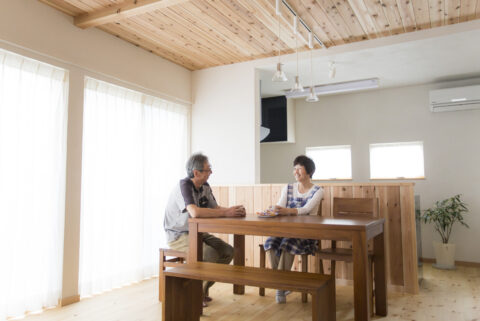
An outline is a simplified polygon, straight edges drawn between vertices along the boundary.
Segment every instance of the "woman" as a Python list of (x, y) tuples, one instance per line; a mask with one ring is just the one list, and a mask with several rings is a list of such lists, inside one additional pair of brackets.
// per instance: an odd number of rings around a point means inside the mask
[[(280, 199), (273, 210), (280, 215), (316, 215), (321, 200), (323, 196), (323, 190), (321, 187), (314, 185), (311, 181), (315, 168), (314, 162), (307, 156), (302, 155), (295, 158), (293, 163), (294, 167), (293, 172), (295, 178), (297, 182), (284, 187)], [(294, 260), (294, 256), (298, 254), (314, 254), (318, 246), (318, 241), (307, 239), (300, 239), (276, 237), (269, 237), (264, 245), (265, 250), (269, 255), (272, 268), (280, 270), (290, 270)], [(276, 295), (276, 303), (286, 303), (286, 295), (290, 292), (281, 290), (277, 290)]]

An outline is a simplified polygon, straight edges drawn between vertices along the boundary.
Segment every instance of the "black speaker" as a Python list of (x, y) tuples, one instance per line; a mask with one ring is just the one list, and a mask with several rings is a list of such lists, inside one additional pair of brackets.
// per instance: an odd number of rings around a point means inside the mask
[(262, 98), (261, 103), (262, 119), (261, 126), (268, 128), (270, 131), (269, 135), (264, 139), (260, 142), (270, 142), (287, 141), (287, 101), (285, 96), (277, 96), (279, 97)]

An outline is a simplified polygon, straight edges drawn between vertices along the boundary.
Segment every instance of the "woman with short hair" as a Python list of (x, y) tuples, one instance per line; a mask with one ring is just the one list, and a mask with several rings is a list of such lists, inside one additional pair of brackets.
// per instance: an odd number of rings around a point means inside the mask
[[(311, 180), (316, 166), (311, 158), (301, 155), (295, 158), (293, 172), (296, 182), (288, 185), (284, 187), (279, 200), (273, 211), (279, 215), (316, 215), (323, 195), (323, 188), (313, 184)], [(308, 254), (314, 254), (318, 247), (318, 240), (275, 237), (269, 237), (264, 245), (265, 250), (269, 255), (272, 268), (280, 270), (291, 270), (295, 255)], [(277, 290), (276, 295), (276, 303), (286, 303), (286, 295), (290, 292), (281, 290)]]

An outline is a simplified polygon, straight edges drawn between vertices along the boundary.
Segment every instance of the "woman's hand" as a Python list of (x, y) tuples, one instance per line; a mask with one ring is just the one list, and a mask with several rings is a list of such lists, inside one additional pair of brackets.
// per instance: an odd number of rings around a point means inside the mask
[(297, 215), (298, 212), (297, 211), (295, 208), (288, 208), (280, 206), (279, 207), (278, 205), (273, 208), (274, 212), (278, 213), (278, 215), (288, 216), (291, 215)]

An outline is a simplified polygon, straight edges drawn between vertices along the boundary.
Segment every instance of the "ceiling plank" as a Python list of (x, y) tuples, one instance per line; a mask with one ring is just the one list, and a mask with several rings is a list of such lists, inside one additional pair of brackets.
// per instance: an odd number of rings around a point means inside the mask
[(363, 29), (367, 35), (369, 39), (375, 39), (378, 35), (377, 31), (371, 17), (368, 12), (368, 10), (363, 1), (351, 0), (341, 0), (349, 4), (360, 23)]
[(432, 27), (431, 26), (429, 11), (429, 5), (428, 0), (414, 0), (412, 3), (414, 8), (415, 18), (417, 29), (418, 30), (428, 29)]
[(206, 67), (206, 65), (193, 60), (174, 51), (168, 50), (163, 47), (158, 46), (147, 40), (143, 38), (138, 35), (133, 31), (120, 24), (111, 23), (105, 25), (99, 26), (100, 29), (112, 34), (135, 45), (147, 50), (160, 56), (174, 63), (182, 66), (190, 70), (196, 70), (201, 69)]
[(52, 7), (66, 14), (71, 16), (75, 16), (82, 13), (82, 11), (76, 7), (64, 1), (56, 0), (39, 0), (39, 1)]
[(235, 1), (208, 1), (213, 6), (220, 12), (221, 12), (240, 28), (244, 30), (253, 37), (261, 41), (269, 53), (273, 54), (275, 51), (277, 43), (277, 36), (263, 24), (249, 11), (242, 7)]
[(221, 50), (214, 44), (203, 38), (199, 35), (195, 35), (190, 29), (186, 28), (180, 23), (163, 14), (162, 11), (156, 11), (154, 12), (135, 17), (128, 19), (136, 22), (140, 28), (146, 28), (151, 35), (158, 35), (163, 37), (161, 38), (157, 38), (156, 43), (162, 43), (168, 41), (179, 44), (183, 47), (193, 51), (199, 60), (208, 61), (210, 65), (227, 64), (231, 63), (231, 60), (223, 55)]
[(188, 43), (188, 40), (182, 37), (178, 38), (171, 34), (164, 32), (160, 29), (154, 28), (147, 22), (138, 17), (133, 17), (117, 23), (136, 31), (143, 36), (144, 39), (156, 44), (160, 44), (169, 51), (181, 54), (181, 55), (190, 57), (191, 60), (210, 66), (220, 65), (222, 63), (213, 54), (211, 55), (206, 54), (203, 50), (201, 51), (190, 43)]
[(402, 21), (402, 18), (399, 11), (396, 0), (382, 0), (383, 4), (383, 8), (386, 16), (389, 23), (389, 27), (393, 35), (404, 33), (405, 31), (404, 25)]
[(343, 18), (338, 11), (336, 6), (333, 6), (329, 0), (315, 0), (316, 4), (313, 6), (317, 6), (321, 7), (328, 17), (329, 19), (334, 25), (337, 31), (341, 36), (343, 40), (347, 43), (352, 42), (359, 40), (354, 37), (348, 26), (345, 22)]
[(478, 4), (477, 0), (463, 0), (462, 2), (461, 0), (460, 17), (460, 22), (464, 22), (468, 21), (476, 19), (475, 18), (475, 11), (476, 7)]
[(223, 52), (229, 57), (235, 61), (242, 61), (249, 52), (243, 51), (243, 47), (237, 45), (233, 42), (228, 42), (224, 37), (220, 37), (219, 33), (214, 33), (213, 30), (203, 27), (205, 26), (199, 22), (201, 21), (192, 20), (180, 10), (180, 14), (174, 10), (169, 8), (160, 12), (155, 12), (155, 14), (161, 14), (175, 21), (183, 27), (183, 28), (188, 29), (190, 34), (195, 35), (199, 38), (217, 47), (219, 51)]
[(416, 25), (415, 16), (413, 6), (410, 0), (397, 0), (398, 7), (402, 18), (403, 24), (405, 31), (410, 32), (417, 30)]
[[(177, 12), (191, 21), (195, 21), (204, 28), (221, 39), (226, 39), (229, 44), (233, 42), (236, 44), (237, 48), (241, 47), (240, 52), (244, 52), (248, 55), (249, 59), (254, 59), (267, 56), (250, 42), (249, 39), (245, 39), (241, 37), (233, 30), (229, 26), (225, 26), (220, 23), (212, 16), (203, 11), (191, 2), (182, 6), (182, 12)], [(177, 7), (170, 9), (172, 10), (179, 11)], [(203, 17), (200, 19), (197, 17)], [(236, 46), (232, 46), (233, 49)]]
[(460, 4), (460, 0), (445, 0), (445, 24), (454, 24), (459, 22)]
[(258, 39), (255, 38), (232, 21), (208, 2), (207, 0), (194, 0), (190, 3), (207, 16), (210, 16), (214, 20), (215, 20), (218, 27), (222, 26), (229, 30), (234, 36), (239, 38), (248, 43), (260, 53), (269, 56), (270, 51), (267, 46)]
[[(353, 41), (357, 41), (369, 39), (368, 34), (364, 30), (358, 19), (358, 18), (349, 4), (348, 1), (330, 0), (329, 4), (331, 8), (337, 10), (340, 15), (350, 31), (350, 36)], [(328, 5), (327, 1), (325, 5)]]
[(383, 37), (391, 35), (390, 24), (384, 12), (383, 7), (381, 1), (375, 0), (362, 0), (367, 8), (370, 15), (375, 25), (377, 32)]
[(97, 26), (131, 17), (157, 9), (165, 8), (189, 1), (190, 0), (131, 0), (97, 11), (83, 14), (74, 18), (74, 24), (78, 27), (84, 29)]
[(436, 27), (443, 26), (444, 24), (444, 1), (442, 0), (429, 0), (429, 4), (430, 10), (429, 9), (431, 25), (432, 27)]

